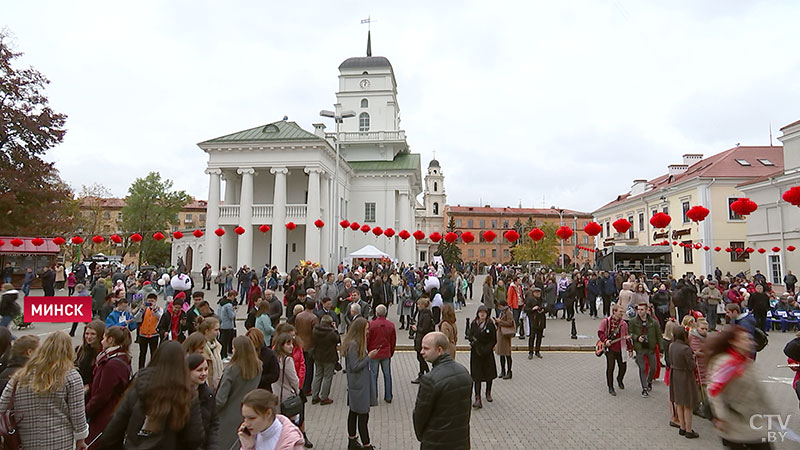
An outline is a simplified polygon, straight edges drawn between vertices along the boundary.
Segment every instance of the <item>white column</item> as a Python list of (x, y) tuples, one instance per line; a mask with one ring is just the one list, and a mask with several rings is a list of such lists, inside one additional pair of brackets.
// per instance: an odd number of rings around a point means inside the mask
[(331, 255), (331, 233), (338, 228), (338, 224), (331, 220), (331, 216), (330, 207), (331, 203), (330, 198), (330, 178), (328, 174), (323, 174), (321, 182), (321, 193), (322, 219), (325, 224), (325, 229), (321, 232), (320, 254), (322, 259), (320, 262), (325, 265), (326, 270), (331, 271), (332, 258)]
[(246, 230), (244, 234), (238, 236), (238, 243), (237, 266), (241, 268), (244, 264), (252, 268), (252, 254), (253, 238), (252, 215), (253, 191), (253, 176), (255, 172), (253, 168), (239, 168), (236, 172), (242, 176), (240, 200), (239, 225)]
[[(411, 216), (411, 206), (409, 192), (407, 191), (399, 191), (399, 216), (401, 230), (405, 229), (409, 231), (409, 233), (413, 233), (413, 220)], [(414, 238), (410, 238), (405, 242), (400, 242), (400, 251), (398, 255), (399, 262), (411, 263), (415, 262), (416, 246)]]
[[(320, 177), (321, 169), (317, 168), (305, 168), (304, 172), (308, 174), (308, 196), (306, 204), (307, 208), (306, 221), (305, 246), (305, 258), (314, 262), (320, 262), (320, 236), (322, 231), (313, 224), (316, 220), (321, 219), (320, 198)], [(331, 225), (326, 223), (326, 227)]]
[[(232, 267), (236, 262), (236, 236), (232, 231), (234, 227), (227, 226), (222, 228), (227, 232), (220, 240), (222, 250), (221, 261), (221, 265), (228, 267)], [(222, 175), (226, 182), (225, 195), (224, 200), (226, 205), (236, 205), (236, 191), (238, 188), (238, 176), (231, 170), (225, 170)], [(210, 226), (206, 228), (210, 233), (214, 233), (217, 227), (213, 228), (213, 230)], [(238, 267), (233, 268), (238, 270)]]
[(209, 175), (209, 192), (206, 215), (206, 232), (205, 236), (206, 250), (206, 261), (212, 266), (213, 274), (217, 274), (220, 268), (219, 254), (220, 244), (220, 238), (213, 232), (218, 228), (219, 220), (220, 186), (220, 181), (221, 169), (208, 169), (204, 172)]
[(273, 208), (272, 241), (272, 252), (271, 257), (272, 265), (277, 266), (279, 271), (284, 273), (287, 272), (286, 261), (286, 238), (287, 230), (285, 226), (286, 222), (287, 181), (286, 178), (289, 170), (285, 167), (274, 167), (270, 171), (275, 177)]

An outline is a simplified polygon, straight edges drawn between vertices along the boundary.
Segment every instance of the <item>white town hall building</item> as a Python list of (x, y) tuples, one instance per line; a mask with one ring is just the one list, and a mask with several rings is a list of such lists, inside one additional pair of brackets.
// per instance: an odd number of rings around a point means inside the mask
[[(173, 263), (181, 256), (196, 273), (208, 262), (216, 272), (221, 266), (277, 266), (280, 271), (287, 272), (302, 259), (320, 263), (330, 271), (351, 252), (371, 244), (400, 262), (413, 263), (431, 259), (431, 251), (417, 252), (415, 238), (403, 240), (396, 235), (392, 238), (342, 228), (339, 223), (342, 219), (384, 229), (416, 231), (418, 212), (421, 222), (431, 222), (433, 214), (443, 216), (444, 204), (437, 205), (436, 214), (429, 205), (418, 205), (416, 198), (422, 191), (420, 155), (410, 152), (405, 131), (401, 129), (396, 79), (388, 58), (367, 56), (346, 59), (339, 67), (339, 90), (336, 94), (336, 112), (353, 111), (356, 117), (342, 120), (338, 137), (341, 159), (336, 170), (336, 133), (326, 133), (324, 124), (314, 124), (313, 133), (286, 119), (201, 142), (197, 145), (208, 154), (209, 191), (205, 235), (200, 238), (190, 236), (172, 242)], [(444, 191), (442, 174), (438, 174), (437, 189)], [(338, 200), (340, 216), (335, 218), (335, 204)], [(314, 225), (317, 219), (325, 223), (321, 229)], [(221, 237), (214, 232), (220, 228), (226, 232)], [(238, 227), (245, 229), (242, 235), (233, 231)], [(263, 224), (271, 228), (265, 232), (259, 230)], [(293, 230), (286, 226), (289, 221), (297, 226)], [(335, 197), (337, 183), (339, 199)]]

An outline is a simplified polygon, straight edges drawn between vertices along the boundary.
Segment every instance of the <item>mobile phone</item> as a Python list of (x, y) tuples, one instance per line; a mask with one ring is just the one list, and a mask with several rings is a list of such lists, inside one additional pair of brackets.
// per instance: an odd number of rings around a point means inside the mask
[(250, 428), (245, 427), (242, 428), (242, 433), (248, 436), (252, 435), (249, 429)]

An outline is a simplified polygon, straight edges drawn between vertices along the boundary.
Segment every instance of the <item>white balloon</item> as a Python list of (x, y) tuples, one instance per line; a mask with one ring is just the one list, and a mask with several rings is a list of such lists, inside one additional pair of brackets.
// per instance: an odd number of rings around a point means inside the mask
[(169, 274), (165, 273), (162, 275), (162, 279), (166, 282), (170, 280), (170, 278)]
[(165, 286), (166, 282), (163, 278), (157, 280), (157, 284), (161, 286)]

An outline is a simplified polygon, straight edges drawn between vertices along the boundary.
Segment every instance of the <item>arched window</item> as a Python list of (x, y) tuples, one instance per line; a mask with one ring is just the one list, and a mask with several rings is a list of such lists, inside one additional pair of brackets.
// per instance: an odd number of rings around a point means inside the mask
[(438, 214), (439, 208), (438, 202), (434, 202), (433, 205), (433, 214)]
[(368, 113), (361, 113), (359, 116), (359, 131), (364, 132), (369, 131), (370, 125), (370, 117)]
[(438, 187), (438, 183), (436, 182), (434, 182), (433, 187), (434, 192), (436, 192)]
[(361, 108), (368, 108), (368, 100), (366, 99), (362, 99), (360, 103)]

